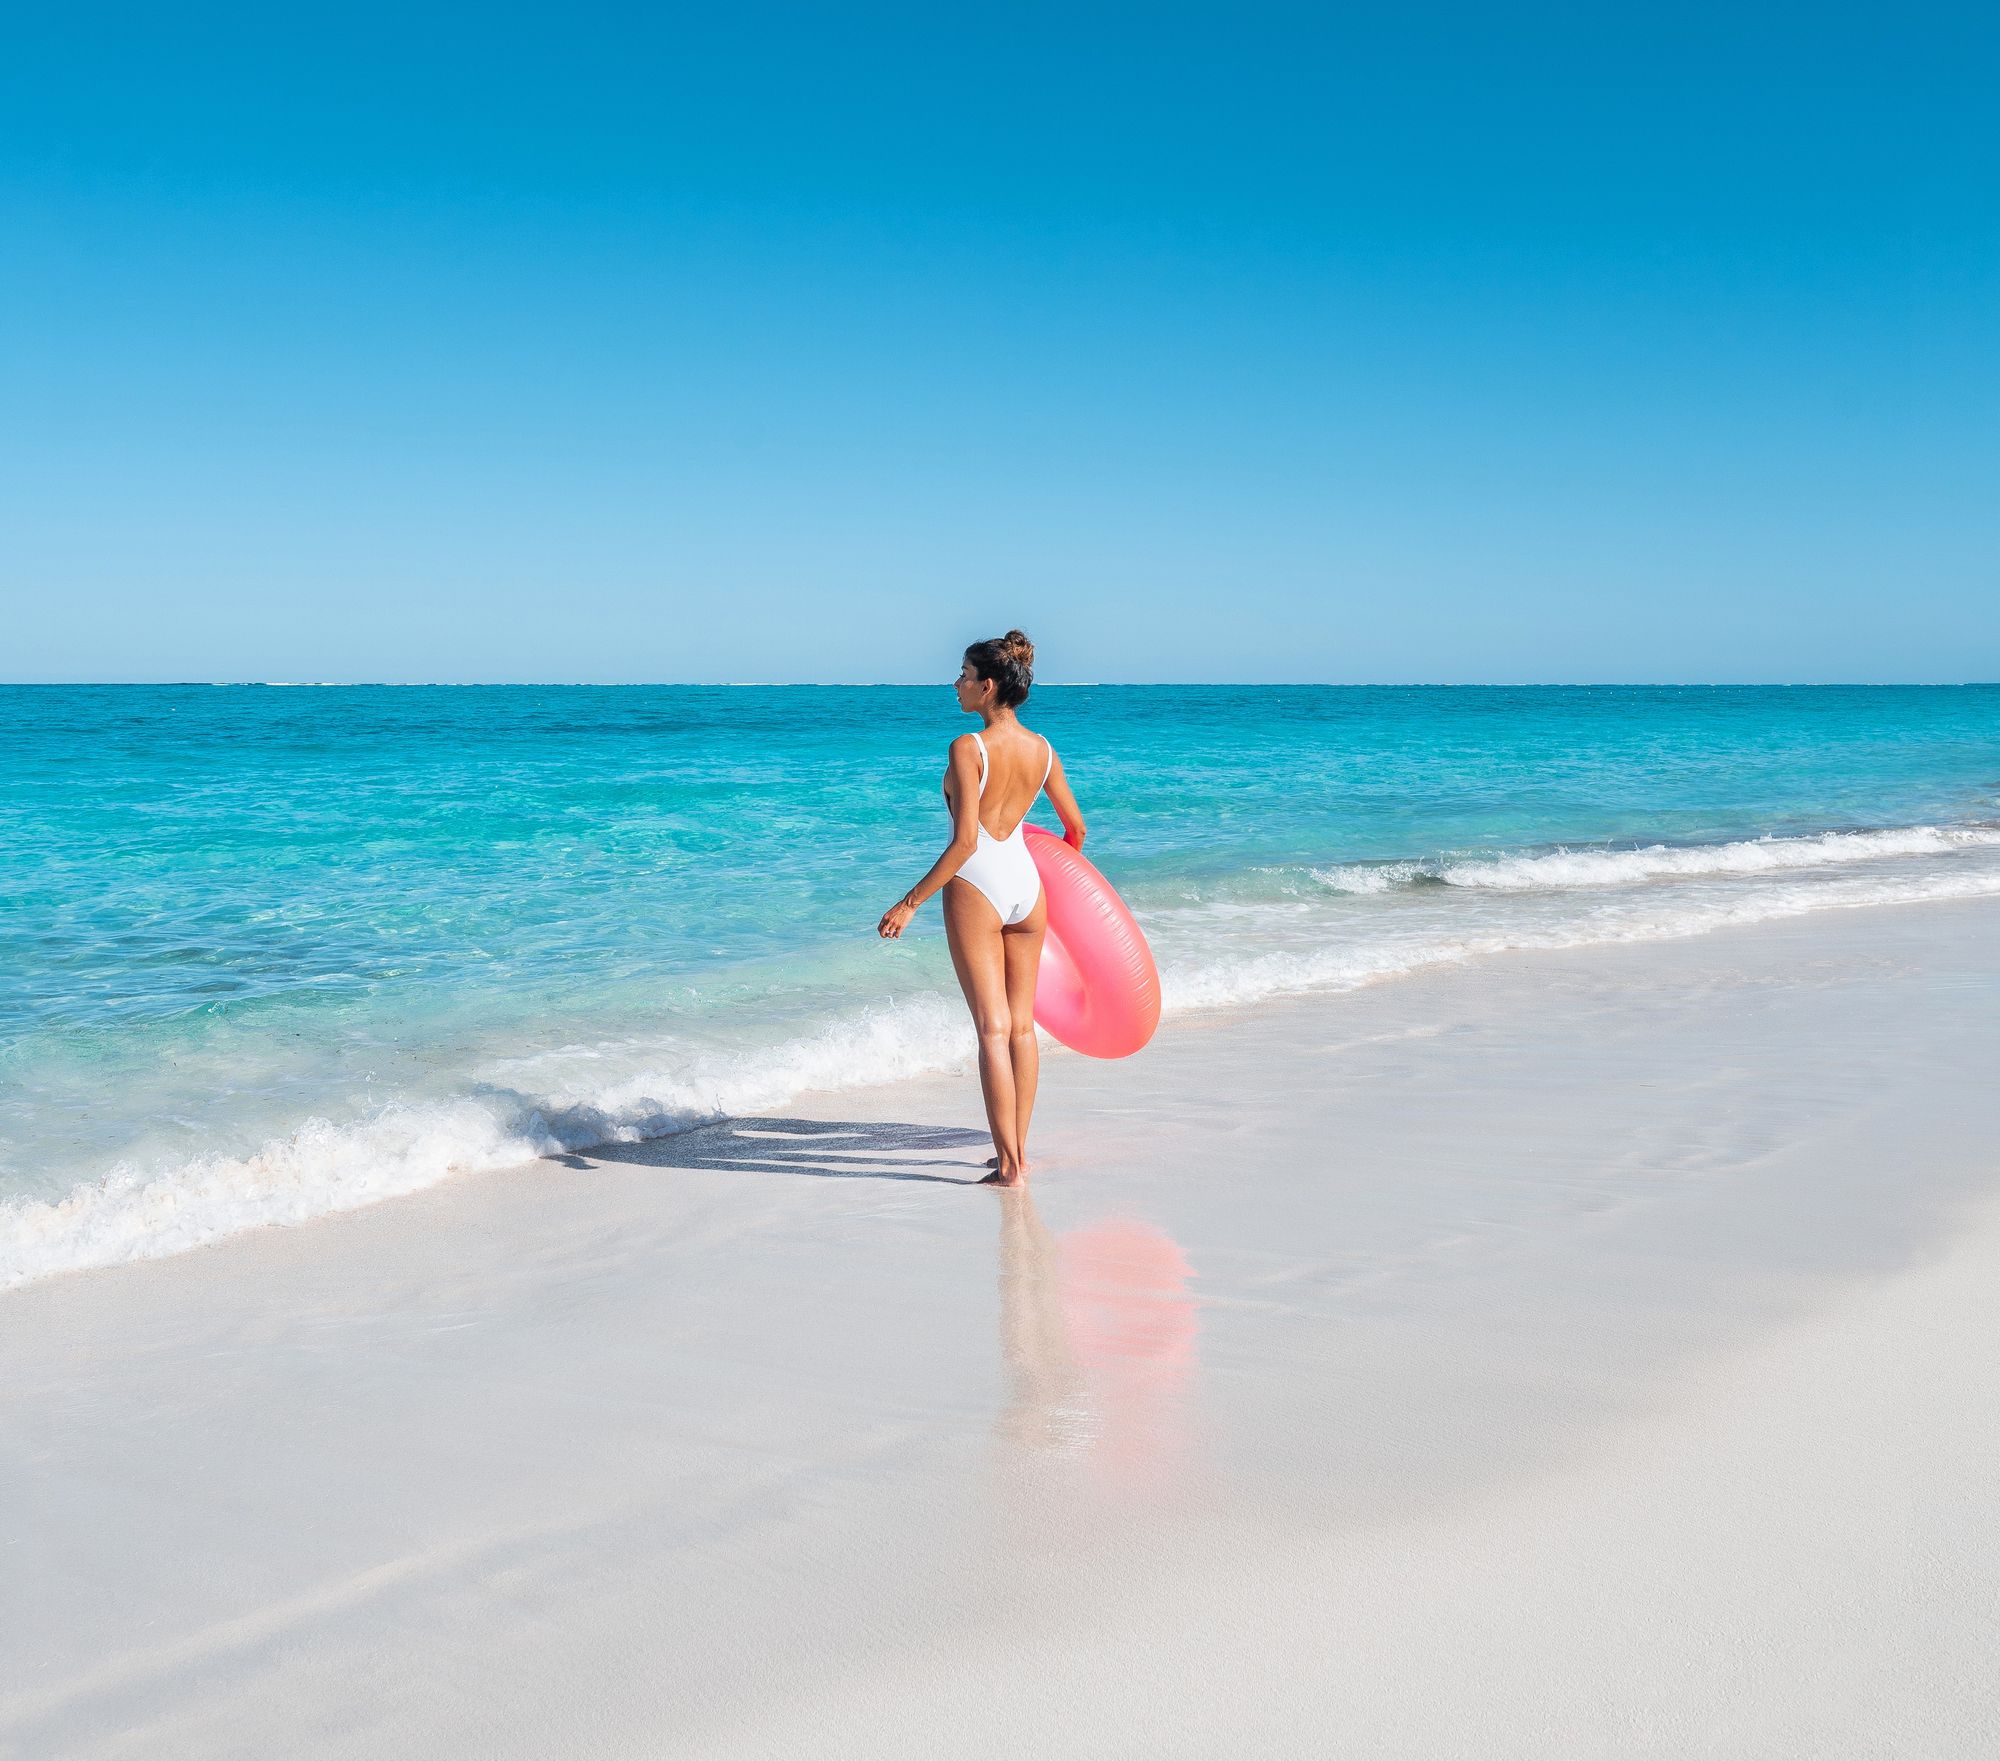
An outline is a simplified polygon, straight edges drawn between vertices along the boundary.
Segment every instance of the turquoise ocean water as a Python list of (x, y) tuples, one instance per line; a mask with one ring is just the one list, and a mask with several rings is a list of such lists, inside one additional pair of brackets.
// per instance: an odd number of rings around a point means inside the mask
[[(878, 943), (873, 923), (934, 857), (946, 830), (938, 783), (946, 742), (966, 725), (943, 684), (933, 688), (550, 688), (0, 687), (0, 1282), (169, 1251), (263, 1222), (299, 1219), (556, 1148), (663, 1133), (704, 1117), (953, 1064), (970, 1049), (933, 906), (903, 944)], [(1061, 749), (1091, 826), (1089, 853), (1121, 888), (1155, 944), (1169, 1013), (1371, 982), (1517, 948), (1665, 937), (1819, 909), (2000, 893), (2000, 686), (1953, 688), (1040, 688), (1024, 715)]]

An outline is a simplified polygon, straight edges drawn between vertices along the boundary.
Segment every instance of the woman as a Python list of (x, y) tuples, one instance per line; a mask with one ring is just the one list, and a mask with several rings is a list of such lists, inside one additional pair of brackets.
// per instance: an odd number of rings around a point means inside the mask
[(1026, 1143), (1038, 1079), (1038, 1045), (1033, 1017), (1036, 980), (1046, 922), (1046, 902), (1022, 827), (1036, 799), (1046, 789), (1071, 847), (1081, 850), (1086, 827), (1052, 745), (1023, 726), (1016, 714), (1032, 686), (1033, 645), (1016, 630), (968, 647), (955, 689), (961, 710), (980, 717), (983, 729), (952, 741), (943, 785), (953, 824), (952, 840), (922, 880), (884, 914), (878, 927), (883, 938), (899, 937), (923, 902), (942, 888), (944, 920), (953, 963), (977, 1030), (981, 1086), (995, 1149), (989, 1183), (1014, 1186), (1027, 1176)]

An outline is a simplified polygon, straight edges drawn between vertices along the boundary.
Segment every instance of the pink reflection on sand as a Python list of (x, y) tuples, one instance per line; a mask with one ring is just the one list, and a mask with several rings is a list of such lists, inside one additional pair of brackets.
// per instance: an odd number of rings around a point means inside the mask
[(1152, 1479), (1178, 1460), (1186, 1442), (1185, 1395), (1197, 1361), (1198, 1319), (1190, 1285), (1192, 1270), (1178, 1244), (1157, 1226), (1134, 1219), (1106, 1219), (1053, 1238), (1025, 1190), (1001, 1194), (1001, 1341), (1009, 1375), (1009, 1401), (999, 1423), (1003, 1434), (1028, 1446), (1087, 1450), (1101, 1468), (1122, 1482)]
[(1188, 1285), (1193, 1272), (1177, 1243), (1157, 1227), (1134, 1219), (1105, 1220), (1066, 1234), (1061, 1241), (1063, 1299), (1074, 1351), (1094, 1386), (1101, 1422), (1095, 1445), (1105, 1467), (1121, 1477), (1148, 1475), (1177, 1456), (1185, 1435), (1184, 1392), (1196, 1360), (1197, 1316)]

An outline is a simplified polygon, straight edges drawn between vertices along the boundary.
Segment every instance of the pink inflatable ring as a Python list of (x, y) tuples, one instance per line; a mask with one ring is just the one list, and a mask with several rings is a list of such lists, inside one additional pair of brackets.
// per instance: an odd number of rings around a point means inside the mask
[(1026, 826), (1026, 844), (1039, 872), (1047, 901), (1047, 929), (1037, 977), (1035, 1021), (1064, 1045), (1091, 1056), (1108, 1059), (1127, 1056), (1147, 1045), (1157, 1026), (1161, 997), (1156, 967), (1146, 940), (1124, 903), (1093, 865), (1057, 836), (1033, 824)]

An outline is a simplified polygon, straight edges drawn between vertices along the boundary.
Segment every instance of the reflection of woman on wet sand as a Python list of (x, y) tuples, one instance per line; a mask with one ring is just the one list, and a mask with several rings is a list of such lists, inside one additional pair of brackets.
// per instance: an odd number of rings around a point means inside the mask
[(1024, 1186), (1001, 1194), (999, 1274), (1000, 1340), (1008, 1382), (1008, 1402), (999, 1419), (999, 1432), (1014, 1442), (1036, 1447), (1060, 1447), (1080, 1440), (1083, 1416), (1078, 1375), (1064, 1312), (1058, 1246)]
[(1055, 1239), (1025, 1188), (1003, 1194), (999, 1263), (1000, 1339), (1009, 1398), (997, 1425), (1003, 1438), (1037, 1448), (1089, 1447), (1101, 1465), (1122, 1478), (1148, 1478), (1182, 1452), (1185, 1385), (1194, 1368), (1198, 1326), (1187, 1261), (1174, 1240), (1152, 1225), (1132, 1220), (1105, 1220)]

